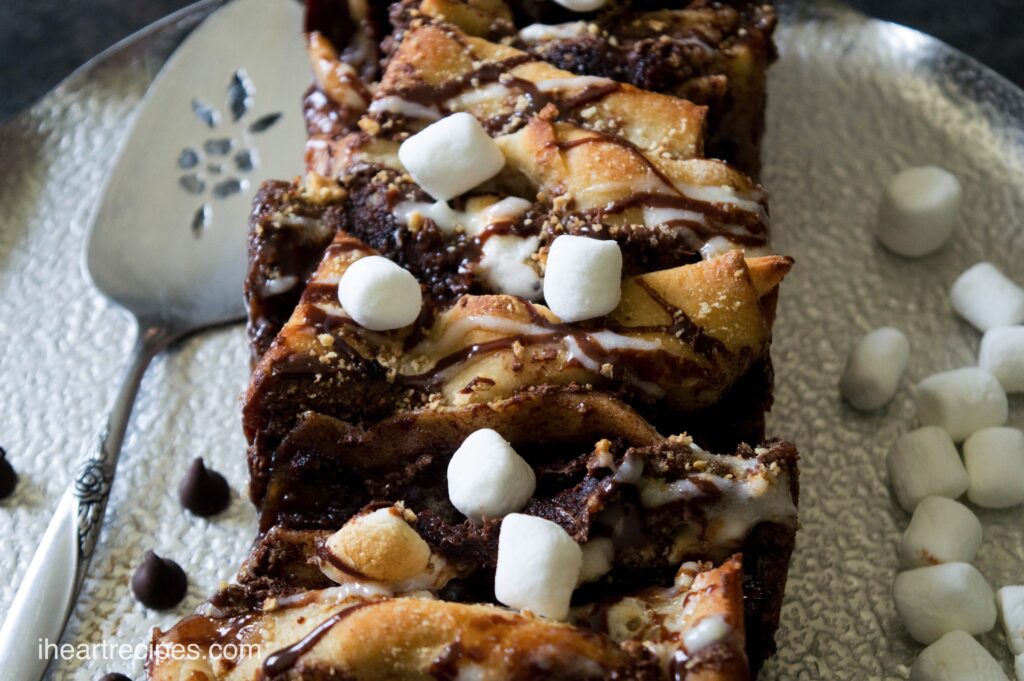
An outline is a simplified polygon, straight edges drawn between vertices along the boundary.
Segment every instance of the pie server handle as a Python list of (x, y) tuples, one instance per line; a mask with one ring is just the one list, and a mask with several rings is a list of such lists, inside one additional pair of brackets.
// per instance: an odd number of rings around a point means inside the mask
[(150, 327), (139, 335), (117, 396), (110, 411), (107, 424), (77, 470), (72, 483), (65, 492), (20, 585), (0, 632), (0, 668), (4, 681), (40, 681), (53, 658), (73, 609), (99, 536), (116, 466), (134, 401), (144, 373), (151, 360), (170, 341), (170, 334), (162, 329)]

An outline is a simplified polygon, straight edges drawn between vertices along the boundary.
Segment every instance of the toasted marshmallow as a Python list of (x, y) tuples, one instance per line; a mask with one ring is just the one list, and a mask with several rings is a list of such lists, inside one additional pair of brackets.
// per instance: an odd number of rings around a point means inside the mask
[(564, 620), (568, 615), (571, 596), (577, 584), (583, 562), (582, 550), (563, 528), (555, 523), (538, 517), (511, 513), (503, 519), (500, 531), (495, 586), (495, 595), (498, 601), (510, 607), (527, 610), (551, 619)]
[(344, 272), (338, 286), (339, 301), (346, 312), (361, 326), (374, 331), (386, 331), (404, 327), (414, 322), (419, 316), (422, 305), (422, 294), (419, 284), (413, 275), (403, 268), (383, 256), (368, 256), (355, 261)]
[(949, 434), (937, 427), (926, 426), (902, 435), (894, 444), (887, 456), (887, 467), (891, 484), (898, 502), (907, 512), (912, 512), (923, 499), (930, 496), (938, 496), (955, 499), (968, 489), (968, 476)]
[(590, 12), (598, 10), (607, 4), (607, 0), (555, 0), (556, 3), (574, 12)]
[(964, 271), (956, 280), (951, 289), (951, 302), (955, 311), (978, 329), (984, 332), (996, 327), (1017, 325), (1024, 322), (1024, 288), (1012, 281), (990, 262), (981, 262)]
[(998, 327), (986, 331), (981, 342), (979, 354), (979, 366), (993, 374), (1007, 393), (1024, 393), (1024, 326), (1013, 326), (1011, 327)]
[(922, 425), (933, 425), (945, 429), (956, 442), (961, 442), (977, 430), (1004, 424), (1008, 417), (1008, 403), (1006, 393), (992, 374), (984, 369), (969, 367), (935, 374), (921, 381), (914, 391), (917, 418)]
[(907, 569), (952, 562), (971, 563), (974, 559), (983, 539), (982, 524), (975, 514), (964, 505), (946, 498), (933, 496), (921, 500), (914, 510), (912, 518), (902, 537), (900, 548), (901, 565)]
[(876, 236), (887, 249), (906, 257), (921, 257), (937, 250), (948, 241), (953, 232), (962, 201), (962, 189), (956, 177), (944, 169), (933, 166), (908, 168), (894, 176), (887, 184), (880, 203), (876, 230)]
[(1013, 428), (995, 427), (980, 430), (971, 435), (963, 444), (964, 461), (969, 481), (967, 495), (971, 502), (981, 507), (998, 509), (1009, 508), (1024, 503), (1024, 432)]
[(582, 567), (579, 577), (579, 583), (581, 584), (598, 580), (611, 570), (614, 557), (614, 545), (611, 539), (606, 537), (593, 538), (581, 546), (583, 560)]
[(486, 181), (501, 171), (505, 164), (505, 159), (499, 147), (471, 114), (461, 112), (450, 115), (428, 126), (402, 143), (398, 152), (399, 160), (415, 181), (436, 200), (446, 201), (462, 194)]
[(1012, 652), (1016, 655), (1024, 654), (1024, 586), (1014, 585), (1016, 586), (1005, 586), (999, 589), (996, 596), (999, 611), (1007, 642)]
[(888, 403), (895, 394), (909, 359), (910, 345), (905, 335), (896, 328), (886, 327), (874, 330), (859, 340), (850, 351), (840, 382), (840, 391), (845, 400), (857, 409), (866, 411), (878, 409)]
[(601, 240), (572, 235), (560, 235), (553, 242), (548, 252), (543, 285), (545, 303), (562, 321), (573, 322), (603, 316), (613, 311), (618, 305), (621, 293), (622, 255), (619, 245), (613, 240)]
[(953, 631), (945, 635), (922, 651), (912, 666), (910, 672), (910, 681), (1008, 681), (999, 664), (980, 643), (967, 633), (960, 631)]
[(334, 559), (348, 570), (373, 581), (394, 582), (411, 578), (427, 569), (431, 553), (429, 546), (409, 524), (409, 520), (414, 518), (410, 512), (397, 507), (388, 507), (352, 518), (345, 525), (326, 540), (324, 546)]
[(962, 630), (974, 635), (985, 633), (994, 627), (997, 615), (994, 594), (988, 583), (977, 569), (967, 563), (950, 563), (910, 570), (897, 575), (894, 585), (895, 606), (901, 622), (914, 639), (925, 644), (930, 644), (951, 631)]
[(447, 474), (449, 497), (454, 507), (468, 517), (478, 521), (487, 518), (499, 518), (523, 508), (532, 496), (536, 486), (536, 477), (532, 468), (495, 430), (483, 429), (476, 431), (466, 438), (453, 455), (448, 465)]

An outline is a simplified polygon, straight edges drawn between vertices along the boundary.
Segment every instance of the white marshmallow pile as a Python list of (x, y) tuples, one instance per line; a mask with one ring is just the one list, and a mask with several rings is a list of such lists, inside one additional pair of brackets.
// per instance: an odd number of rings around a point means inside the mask
[(1009, 508), (1024, 503), (1024, 431), (1005, 427), (994, 427), (980, 430), (971, 435), (963, 444), (964, 461), (969, 481), (967, 493), (969, 500), (976, 505), (986, 508), (1000, 509)]
[(1007, 393), (1017, 393), (1024, 392), (1024, 326), (1013, 326), (1011, 327), (998, 327), (986, 331), (981, 342), (979, 354), (979, 367), (991, 371)]
[(489, 428), (476, 431), (467, 437), (451, 458), (447, 470), (448, 492), (453, 506), (469, 518), (479, 521), (485, 518), (500, 518), (523, 508), (532, 496), (536, 486), (536, 477), (532, 468), (499, 433)]
[(900, 548), (901, 565), (906, 569), (925, 567), (930, 565), (956, 562), (969, 563), (973, 561), (982, 542), (983, 529), (980, 521), (972, 511), (962, 504), (947, 498), (932, 496), (921, 500), (914, 510), (912, 518), (901, 539)]
[(928, 496), (938, 496), (954, 499), (963, 494), (968, 488), (968, 475), (953, 442), (948, 433), (938, 427), (926, 426), (902, 435), (894, 444), (887, 457), (887, 467), (891, 485), (900, 506), (909, 512), (913, 512), (918, 504)]
[(893, 589), (896, 609), (902, 623), (912, 637), (921, 643), (930, 644), (949, 632), (960, 630), (975, 635), (987, 632), (995, 626), (997, 615), (994, 592), (978, 569), (967, 563), (948, 563), (940, 565), (919, 568), (900, 573), (896, 578)]
[(915, 401), (917, 417), (921, 424), (938, 426), (947, 431), (954, 441), (961, 442), (973, 433), (983, 428), (1005, 424), (1008, 417), (1008, 403), (1006, 394), (999, 383), (989, 371), (974, 367), (967, 367), (935, 374), (921, 381), (915, 389)]
[(888, 403), (894, 396), (909, 360), (910, 344), (905, 335), (896, 328), (886, 327), (872, 331), (859, 340), (850, 351), (840, 382), (840, 393), (849, 404), (858, 409), (868, 411), (877, 409)]
[(572, 11), (579, 12), (590, 12), (602, 8), (607, 2), (607, 0), (555, 0), (556, 3)]
[(572, 235), (560, 235), (551, 244), (547, 257), (543, 288), (545, 303), (562, 321), (573, 322), (603, 316), (613, 311), (617, 306), (621, 297), (622, 255), (619, 245), (614, 240), (602, 240)]
[(399, 160), (415, 181), (436, 200), (445, 201), (460, 195), (486, 181), (501, 171), (505, 164), (505, 159), (498, 145), (494, 142), (474, 116), (463, 111), (450, 115), (428, 126), (402, 143), (398, 152)]
[(510, 607), (530, 611), (550, 619), (563, 620), (568, 616), (571, 597), (579, 578), (583, 563), (583, 553), (580, 547), (560, 525), (538, 517), (520, 514), (509, 514), (503, 520), (500, 530), (495, 585), (495, 595), (498, 601)]
[(910, 681), (1008, 681), (997, 661), (970, 635), (962, 631), (954, 631), (945, 635), (923, 651), (912, 666), (910, 673)]
[(1007, 642), (1012, 652), (1016, 655), (1024, 655), (1024, 586), (1015, 585), (1001, 587), (997, 593), (997, 603)]
[(367, 256), (353, 262), (344, 272), (338, 286), (339, 301), (344, 309), (359, 325), (374, 331), (385, 331), (401, 328), (414, 322), (419, 316), (422, 305), (422, 293), (418, 282), (410, 272), (382, 256)]
[(875, 235), (885, 247), (900, 255), (908, 257), (920, 257), (932, 253), (945, 244), (953, 232), (962, 201), (962, 188), (956, 177), (944, 169), (933, 166), (908, 168), (894, 176), (886, 186), (880, 205)]
[(951, 302), (955, 311), (978, 329), (984, 332), (996, 327), (1018, 325), (1024, 323), (1024, 289), (1008, 278), (990, 262), (981, 262), (964, 271), (956, 280), (951, 289)]

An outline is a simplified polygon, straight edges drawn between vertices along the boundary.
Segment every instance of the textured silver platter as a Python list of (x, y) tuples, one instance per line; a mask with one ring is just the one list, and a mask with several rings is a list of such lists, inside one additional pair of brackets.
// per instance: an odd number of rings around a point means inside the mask
[[(909, 519), (888, 496), (883, 456), (894, 438), (914, 424), (907, 386), (933, 372), (974, 363), (979, 335), (953, 316), (946, 290), (959, 272), (980, 259), (990, 259), (1020, 282), (1024, 273), (1024, 93), (969, 58), (920, 33), (863, 17), (836, 4), (784, 4), (779, 59), (771, 74), (765, 182), (771, 192), (777, 249), (797, 258), (797, 268), (784, 285), (774, 348), (778, 385), (770, 432), (797, 441), (803, 452), (800, 532), (779, 639), (780, 653), (763, 671), (763, 680), (904, 679), (918, 648), (898, 626), (890, 597), (899, 534)], [(0, 614), (8, 605), (84, 445), (91, 441), (132, 340), (128, 321), (88, 287), (79, 267), (84, 237), (111, 159), (146, 87), (177, 42), (219, 3), (207, 0), (155, 25), (90, 62), (29, 110), (0, 127), (0, 439), (24, 481), (13, 497), (0, 504)], [(246, 478), (237, 402), (247, 378), (247, 355), (240, 326), (197, 336), (159, 359), (145, 380), (124, 451), (103, 536), (65, 643), (145, 645), (152, 626), (166, 626), (191, 610), (235, 572), (255, 532), (255, 514), (243, 496)], [(936, 162), (954, 171), (965, 185), (966, 204), (957, 236), (938, 256), (908, 262), (882, 251), (868, 234), (884, 179), (903, 166)], [(846, 351), (857, 334), (888, 323), (907, 331), (914, 348), (903, 391), (888, 408), (865, 417), (840, 403), (835, 386)], [(189, 597), (175, 611), (153, 614), (134, 602), (127, 587), (132, 568), (149, 547), (178, 560), (190, 575)], [(1024, 581), (1024, 513), (1020, 510), (981, 513), (986, 538), (976, 563), (994, 585)], [(230, 510), (208, 522), (185, 514), (174, 489), (190, 458), (199, 455), (228, 476), (236, 493)], [(142, 661), (96, 647), (89, 660), (65, 661), (53, 670), (53, 679), (90, 679), (114, 670), (142, 677)], [(1010, 669), (1002, 634), (991, 633), (981, 640)], [(1024, 403), (1012, 402), (1011, 425), (1024, 426)]]

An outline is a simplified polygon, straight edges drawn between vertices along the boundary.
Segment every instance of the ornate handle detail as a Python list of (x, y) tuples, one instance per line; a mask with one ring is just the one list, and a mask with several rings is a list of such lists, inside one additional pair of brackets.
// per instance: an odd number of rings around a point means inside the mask
[(99, 457), (85, 460), (77, 469), (73, 483), (74, 494), (77, 500), (77, 522), (79, 552), (82, 561), (89, 561), (93, 553), (99, 536), (106, 507), (114, 477), (115, 466), (106, 462), (112, 459), (116, 460), (116, 456), (102, 450), (106, 437), (105, 432), (100, 438)]
[(0, 666), (5, 681), (39, 681), (48, 665), (46, 644), (58, 645), (77, 597), (100, 533), (117, 463), (134, 400), (145, 371), (153, 357), (170, 343), (176, 334), (162, 327), (145, 327), (139, 334), (119, 392), (112, 406), (106, 426), (78, 469), (40, 543), (0, 631)]

